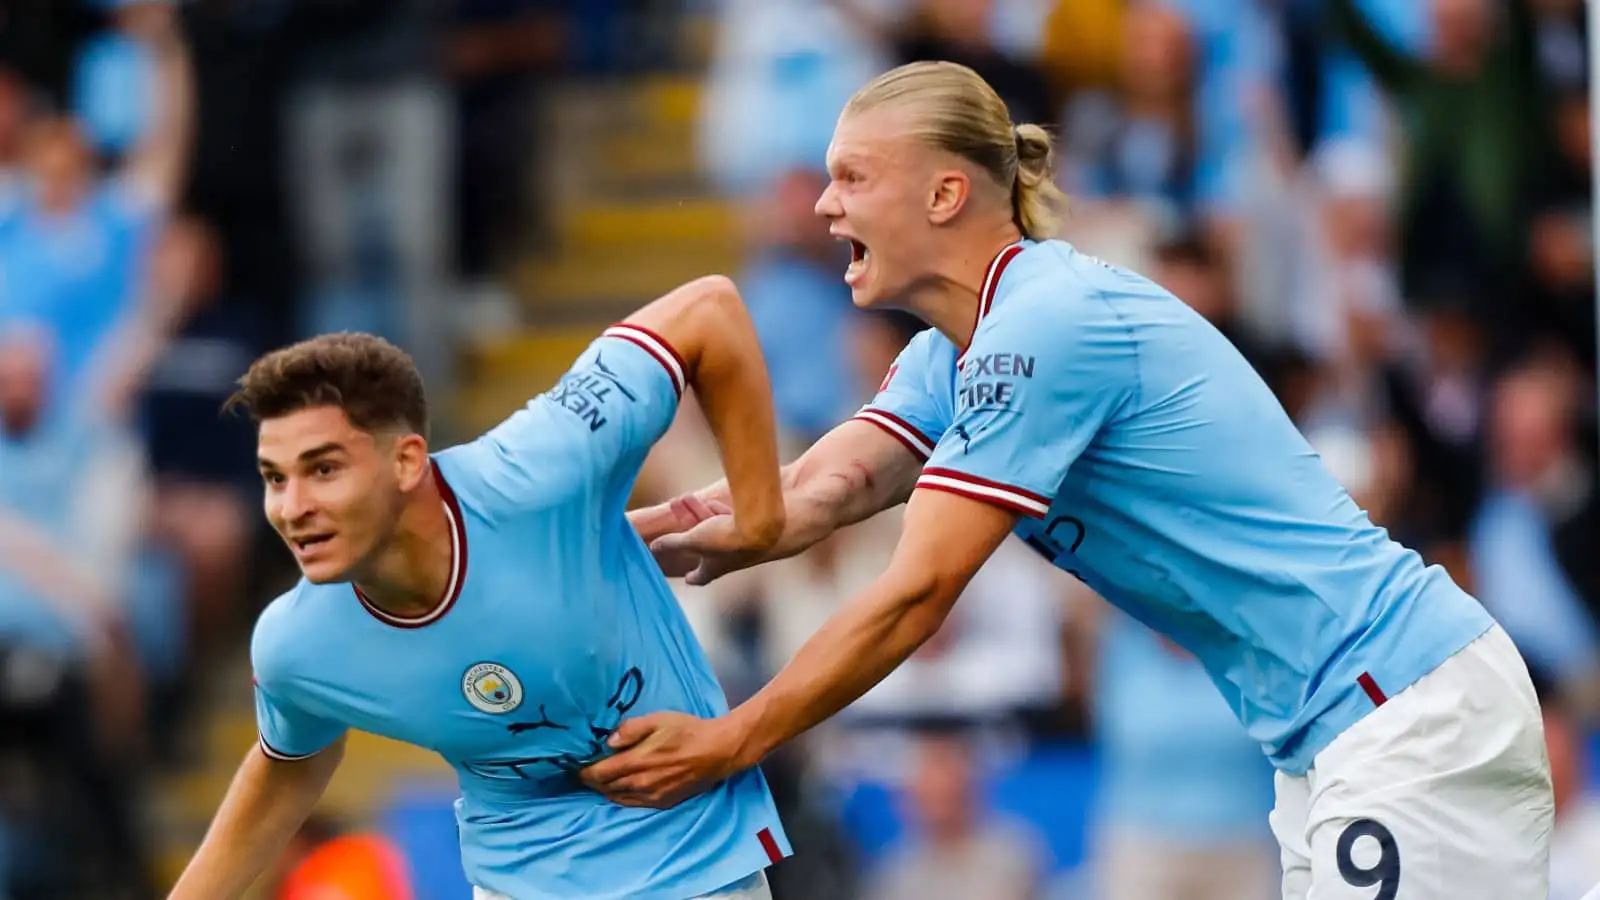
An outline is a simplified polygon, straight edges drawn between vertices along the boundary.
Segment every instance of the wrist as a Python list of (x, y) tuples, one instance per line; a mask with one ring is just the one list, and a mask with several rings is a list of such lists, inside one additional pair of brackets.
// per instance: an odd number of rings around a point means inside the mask
[(759, 698), (753, 698), (733, 709), (725, 718), (731, 732), (731, 757), (737, 771), (744, 771), (758, 766), (776, 747), (764, 736), (757, 705)]

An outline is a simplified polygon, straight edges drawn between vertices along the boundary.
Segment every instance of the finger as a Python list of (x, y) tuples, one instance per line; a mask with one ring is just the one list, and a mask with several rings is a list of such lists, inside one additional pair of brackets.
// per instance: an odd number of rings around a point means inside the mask
[(612, 795), (608, 794), (606, 798), (619, 805), (627, 807), (640, 808), (665, 809), (669, 807), (650, 797), (644, 795), (634, 794)]
[(700, 558), (697, 565), (684, 576), (686, 584), (693, 586), (706, 586), (725, 575), (731, 570), (722, 557), (706, 556)]
[(585, 782), (595, 789), (608, 794), (618, 790), (618, 785), (626, 780), (649, 770), (651, 763), (647, 760), (639, 760), (636, 754), (627, 751), (592, 764), (583, 770), (582, 777)]
[(650, 549), (653, 555), (660, 556), (695, 552), (695, 548), (689, 546), (690, 535), (685, 532), (662, 535), (650, 543)]
[(689, 495), (679, 499), (681, 499), (683, 509), (692, 517), (694, 522), (697, 523), (711, 517), (716, 514), (711, 508), (708, 503), (693, 495)]
[(647, 738), (656, 731), (660, 723), (653, 714), (622, 721), (614, 732), (608, 737), (607, 742), (612, 749), (621, 750), (634, 746)]
[(711, 500), (705, 503), (713, 515), (732, 515), (734, 511), (731, 505), (721, 501)]

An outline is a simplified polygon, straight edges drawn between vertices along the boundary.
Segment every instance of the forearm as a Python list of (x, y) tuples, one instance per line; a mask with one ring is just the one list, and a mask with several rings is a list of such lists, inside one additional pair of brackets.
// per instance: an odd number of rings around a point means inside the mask
[(898, 578), (891, 571), (878, 579), (871, 587), (823, 625), (765, 687), (730, 714), (744, 737), (739, 752), (741, 767), (752, 766), (785, 743), (842, 710), (876, 685), (938, 631), (952, 604), (954, 592), (938, 590), (932, 583)]
[(56, 546), (48, 536), (35, 529), (28, 523), (0, 510), (0, 570), (9, 571), (35, 592), (66, 610), (79, 613), (110, 608), (110, 597), (100, 584), (80, 571), (72, 556)]
[(751, 547), (769, 546), (782, 529), (783, 505), (779, 480), (775, 415), (772, 409), (770, 382), (755, 327), (733, 283), (725, 277), (708, 276), (682, 286), (629, 316), (628, 323), (654, 333), (680, 357), (687, 386), (692, 388), (716, 443), (727, 478), (727, 494), (737, 530)]
[(785, 506), (779, 471), (775, 416), (772, 406), (769, 377), (754, 326), (736, 293), (708, 307), (714, 317), (688, 377), (719, 451), (726, 477), (728, 504), (733, 510), (735, 523), (766, 546), (779, 537), (784, 526)]
[(229, 900), (240, 897), (273, 862), (309, 816), (337, 766), (342, 752), (342, 740), (311, 759), (297, 762), (275, 762), (255, 747), (251, 748), (200, 847), (171, 894), (168, 900)]
[[(799, 554), (842, 528), (862, 521), (908, 499), (921, 463), (871, 424), (848, 420), (824, 437), (797, 460), (781, 468), (785, 518), (784, 532), (765, 557), (766, 562)], [(729, 497), (725, 480), (695, 493), (702, 501), (726, 503)]]
[(1331, 0), (1329, 11), (1335, 37), (1344, 43), (1362, 62), (1380, 85), (1386, 90), (1393, 91), (1401, 89), (1409, 78), (1416, 64), (1409, 57), (1392, 46), (1370, 21), (1355, 0)]
[(174, 204), (180, 191), (192, 141), (195, 94), (193, 71), (185, 38), (175, 26), (149, 43), (155, 58), (155, 85), (159, 95), (154, 98), (159, 116), (150, 132), (136, 149), (129, 163), (129, 174), (151, 192), (156, 202), (164, 209)]

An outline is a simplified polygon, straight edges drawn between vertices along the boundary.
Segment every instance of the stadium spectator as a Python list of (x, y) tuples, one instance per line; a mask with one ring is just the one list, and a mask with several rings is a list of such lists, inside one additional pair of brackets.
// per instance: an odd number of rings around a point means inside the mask
[(293, 48), (285, 115), (290, 211), (307, 272), (309, 294), (299, 329), (303, 335), (353, 327), (392, 336), (412, 353), (430, 386), (449, 391), (453, 368), (447, 336), (455, 322), (444, 314), (453, 271), (450, 249), (455, 236), (448, 190), (455, 148), (451, 97), (438, 64), (438, 41), (444, 9), (430, 0), (345, 0), (294, 5), (287, 38)]
[(147, 311), (141, 308), (140, 290), (145, 254), (163, 216), (177, 200), (182, 187), (190, 144), (193, 85), (186, 46), (171, 15), (139, 34), (154, 62), (152, 85), (158, 116), (109, 180), (101, 181), (81, 126), (68, 117), (52, 117), (31, 125), (25, 147), (30, 190), (6, 228), (0, 230), (0, 321), (26, 319), (44, 323), (57, 343), (55, 377), (67, 393), (117, 384), (122, 378), (116, 357), (121, 332), (138, 326)]
[(1383, 90), (1400, 106), (1407, 126), (1405, 172), (1398, 213), (1401, 236), (1401, 279), (1406, 299), (1422, 304), (1438, 292), (1439, 279), (1467, 273), (1471, 289), (1461, 300), (1498, 322), (1507, 320), (1503, 298), (1523, 274), (1529, 209), (1537, 171), (1553, 153), (1536, 41), (1535, 11), (1531, 2), (1491, 3), (1487, 0), (1432, 0), (1430, 49), (1421, 57), (1397, 46), (1374, 26), (1355, 0), (1330, 0), (1337, 32), (1366, 66)]
[(264, 348), (250, 306), (229, 291), (220, 242), (206, 221), (180, 216), (163, 229), (150, 255), (146, 302), (153, 311), (147, 329), (129, 336), (124, 346), (130, 405), (137, 403), (137, 419), (142, 422), (155, 486), (150, 531), (159, 553), (149, 564), (160, 566), (170, 552), (186, 613), (177, 625), (182, 638), (162, 662), (193, 681), (223, 643), (230, 626), (239, 626), (256, 526), (256, 477), (250, 465), (255, 445), (247, 422), (218, 414), (237, 377)]
[(1229, 711), (1202, 668), (1186, 653), (1096, 598), (1084, 598), (1078, 614), (1100, 623), (1092, 722), (1104, 765), (1096, 812), (1094, 872), (1099, 900), (1265, 900), (1278, 894), (1277, 850), (1266, 823), (1273, 805), (1272, 770)]
[(826, 222), (815, 215), (812, 208), (827, 178), (814, 170), (795, 170), (775, 177), (769, 188), (746, 205), (753, 238), (748, 261), (738, 280), (760, 336), (774, 384), (774, 402), (780, 427), (787, 438), (805, 446), (854, 410), (857, 400), (850, 368), (848, 340), (857, 315), (839, 275), (849, 258), (842, 245), (829, 234)]
[(888, 66), (888, 54), (878, 40), (879, 23), (853, 2), (819, 4), (803, 0), (719, 0), (716, 42), (705, 81), (706, 95), (698, 125), (697, 147), (706, 176), (725, 194), (742, 197), (764, 190), (777, 175), (799, 168), (815, 169), (823, 157), (838, 113), (857, 86)]
[(1600, 626), (1592, 612), (1594, 601), (1585, 602), (1554, 550), (1553, 528), (1582, 509), (1594, 489), (1592, 473), (1574, 439), (1575, 394), (1568, 371), (1543, 359), (1514, 370), (1497, 383), (1489, 412), (1492, 483), (1473, 522), (1470, 549), (1475, 568), (1477, 595), (1502, 623), (1528, 661), (1589, 714), (1596, 712), (1596, 685), (1600, 683)]
[(971, 750), (959, 734), (928, 735), (919, 741), (905, 796), (914, 837), (888, 860), (864, 893), (865, 900), (965, 900), (979, 896), (991, 900), (1031, 900), (1040, 892), (1046, 861), (1038, 838), (1022, 823), (987, 814), (977, 800), (979, 780)]
[(1050, 121), (1054, 116), (1056, 103), (1045, 75), (1027, 59), (1018, 59), (997, 44), (995, 30), (997, 0), (922, 0), (916, 3), (896, 42), (896, 54), (901, 62), (924, 60), (948, 60), (970, 66), (995, 87), (1017, 121)]
[(39, 812), (37, 837), (61, 828), (82, 830), (93, 861), (79, 869), (77, 860), (56, 857), (62, 846), (52, 846), (36, 876), (64, 891), (78, 878), (137, 887), (145, 881), (130, 792), (144, 744), (144, 682), (122, 604), (145, 507), (140, 454), (127, 433), (103, 424), (90, 405), (64, 391), (51, 360), (53, 341), (48, 331), (15, 327), (0, 335), (0, 651), (9, 662), (56, 674), (35, 680), (36, 690), (21, 690), (16, 678), (8, 679), (11, 712), (22, 717), (21, 727), (9, 733), (33, 767), (38, 786), (55, 785), (62, 801)]

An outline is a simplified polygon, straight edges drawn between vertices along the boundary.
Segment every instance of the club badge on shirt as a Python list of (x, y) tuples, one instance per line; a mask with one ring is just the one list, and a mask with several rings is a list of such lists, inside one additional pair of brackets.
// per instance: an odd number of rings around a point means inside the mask
[(496, 715), (508, 713), (518, 708), (523, 701), (523, 687), (514, 673), (504, 666), (493, 662), (481, 662), (470, 667), (463, 676), (462, 687), (465, 697), (472, 706), (483, 712)]

